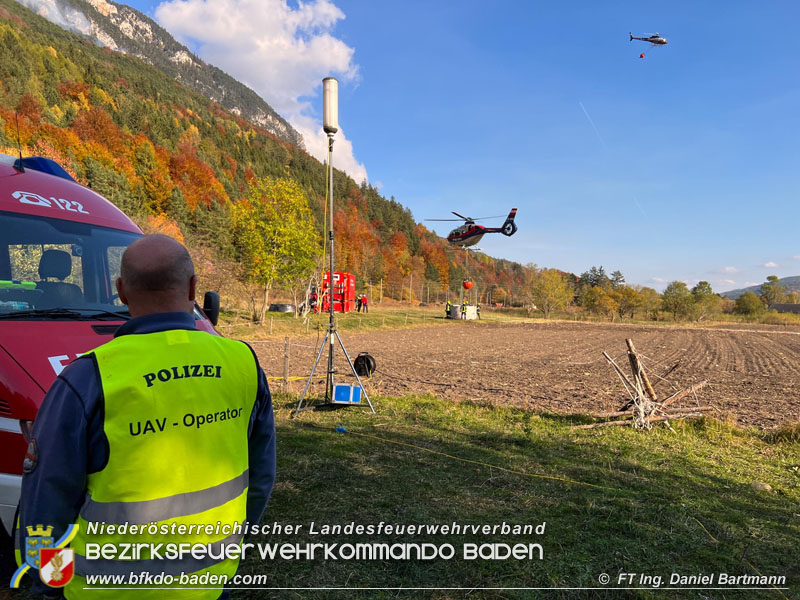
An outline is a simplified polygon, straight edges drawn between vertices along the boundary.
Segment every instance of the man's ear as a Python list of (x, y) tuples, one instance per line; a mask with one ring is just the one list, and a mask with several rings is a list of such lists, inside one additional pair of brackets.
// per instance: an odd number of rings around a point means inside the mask
[(120, 300), (123, 304), (128, 305), (128, 301), (127, 296), (125, 292), (123, 282), (120, 276), (116, 281), (116, 289)]
[(194, 303), (196, 296), (196, 275), (192, 275), (190, 279), (189, 286), (189, 295), (188, 300)]

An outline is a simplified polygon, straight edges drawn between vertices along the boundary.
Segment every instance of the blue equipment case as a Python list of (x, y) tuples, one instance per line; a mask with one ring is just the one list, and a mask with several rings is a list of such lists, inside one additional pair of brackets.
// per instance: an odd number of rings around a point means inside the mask
[(332, 402), (336, 404), (361, 404), (362, 389), (360, 386), (351, 384), (335, 384)]

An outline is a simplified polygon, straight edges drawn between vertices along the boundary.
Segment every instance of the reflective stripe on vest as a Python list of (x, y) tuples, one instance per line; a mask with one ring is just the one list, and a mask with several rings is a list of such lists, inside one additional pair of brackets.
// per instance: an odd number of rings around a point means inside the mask
[(95, 502), (89, 493), (80, 512), (80, 517), (87, 522), (103, 522), (107, 524), (122, 524), (126, 523), (145, 524), (155, 521), (165, 521), (179, 517), (203, 512), (231, 501), (240, 495), (248, 488), (248, 470), (237, 477), (213, 487), (188, 493), (178, 494), (169, 497), (135, 502)]
[[(94, 350), (103, 393), (104, 429), (109, 445), (109, 461), (101, 471), (87, 475), (87, 496), (78, 518), (79, 532), (74, 541), (76, 575), (65, 589), (66, 598), (98, 598), (98, 590), (86, 589), (86, 575), (127, 574), (132, 572), (173, 573), (207, 572), (233, 577), (239, 559), (220, 560), (221, 545), (240, 542), (240, 537), (218, 527), (246, 521), (246, 496), (248, 485), (248, 428), (257, 393), (258, 377), (254, 355), (245, 344), (199, 331), (171, 330), (157, 333), (123, 335)], [(87, 558), (86, 544), (210, 544), (212, 556), (198, 561), (190, 557), (173, 561), (150, 555), (147, 550), (130, 560), (96, 560)], [(174, 589), (135, 591), (138, 598), (218, 598), (222, 588), (209, 588), (192, 592)], [(119, 534), (116, 527), (124, 524), (157, 525), (158, 533)], [(89, 533), (89, 523), (103, 525)], [(180, 536), (176, 528), (181, 526), (189, 533)], [(202, 524), (216, 527), (207, 531)]]

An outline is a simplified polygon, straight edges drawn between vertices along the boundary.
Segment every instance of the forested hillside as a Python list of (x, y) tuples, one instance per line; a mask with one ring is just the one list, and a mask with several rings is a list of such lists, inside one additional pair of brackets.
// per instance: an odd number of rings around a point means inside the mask
[[(786, 287), (787, 292), (800, 292), (800, 276), (794, 276), (792, 277), (785, 277), (778, 280), (775, 282)], [(736, 299), (743, 295), (749, 291), (757, 294), (761, 292), (761, 284), (758, 284), (744, 288), (736, 289), (725, 292), (721, 295), (734, 299)]]
[[(231, 207), (244, 200), (261, 178), (289, 179), (298, 186), (314, 217), (321, 255), (325, 199), (325, 167), (297, 146), (281, 140), (186, 87), (139, 59), (96, 45), (41, 18), (12, 0), (0, 0), (0, 145), (5, 153), (15, 154), (18, 138), (16, 116), (23, 153), (53, 157), (80, 181), (107, 197), (149, 230), (169, 230), (181, 236), (210, 263), (230, 266), (226, 271), (244, 281), (248, 276), (236, 258), (241, 255), (231, 219)], [(370, 184), (358, 184), (338, 170), (334, 177), (337, 270), (356, 272), (360, 291), (368, 283), (381, 284), (384, 296), (425, 301), (425, 294), (447, 289), (458, 290), (466, 274), (464, 251), (451, 249), (446, 242), (414, 221), (410, 212), (392, 198), (387, 200)], [(493, 301), (502, 301), (508, 293), (519, 296), (527, 270), (522, 265), (472, 254), (468, 271), (481, 290), (493, 290)]]
[(252, 90), (213, 65), (207, 64), (174, 39), (170, 34), (150, 18), (129, 6), (105, 0), (57, 0), (63, 6), (68, 6), (85, 18), (87, 23), (82, 32), (101, 45), (137, 57), (154, 66), (167, 75), (219, 103), (228, 110), (266, 129), (281, 139), (304, 148), (303, 137), (270, 106)]

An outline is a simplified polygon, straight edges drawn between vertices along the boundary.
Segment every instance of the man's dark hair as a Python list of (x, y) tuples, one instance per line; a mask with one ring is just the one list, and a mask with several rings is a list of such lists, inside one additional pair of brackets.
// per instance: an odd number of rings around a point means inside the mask
[[(158, 234), (143, 237), (130, 246), (122, 256), (120, 276), (125, 286), (131, 290), (156, 292), (181, 289), (187, 285), (194, 274), (194, 267), (192, 259), (185, 247), (170, 237)], [(136, 252), (136, 246), (145, 239), (149, 240), (148, 252)], [(157, 252), (154, 252), (152, 242), (156, 240)]]

